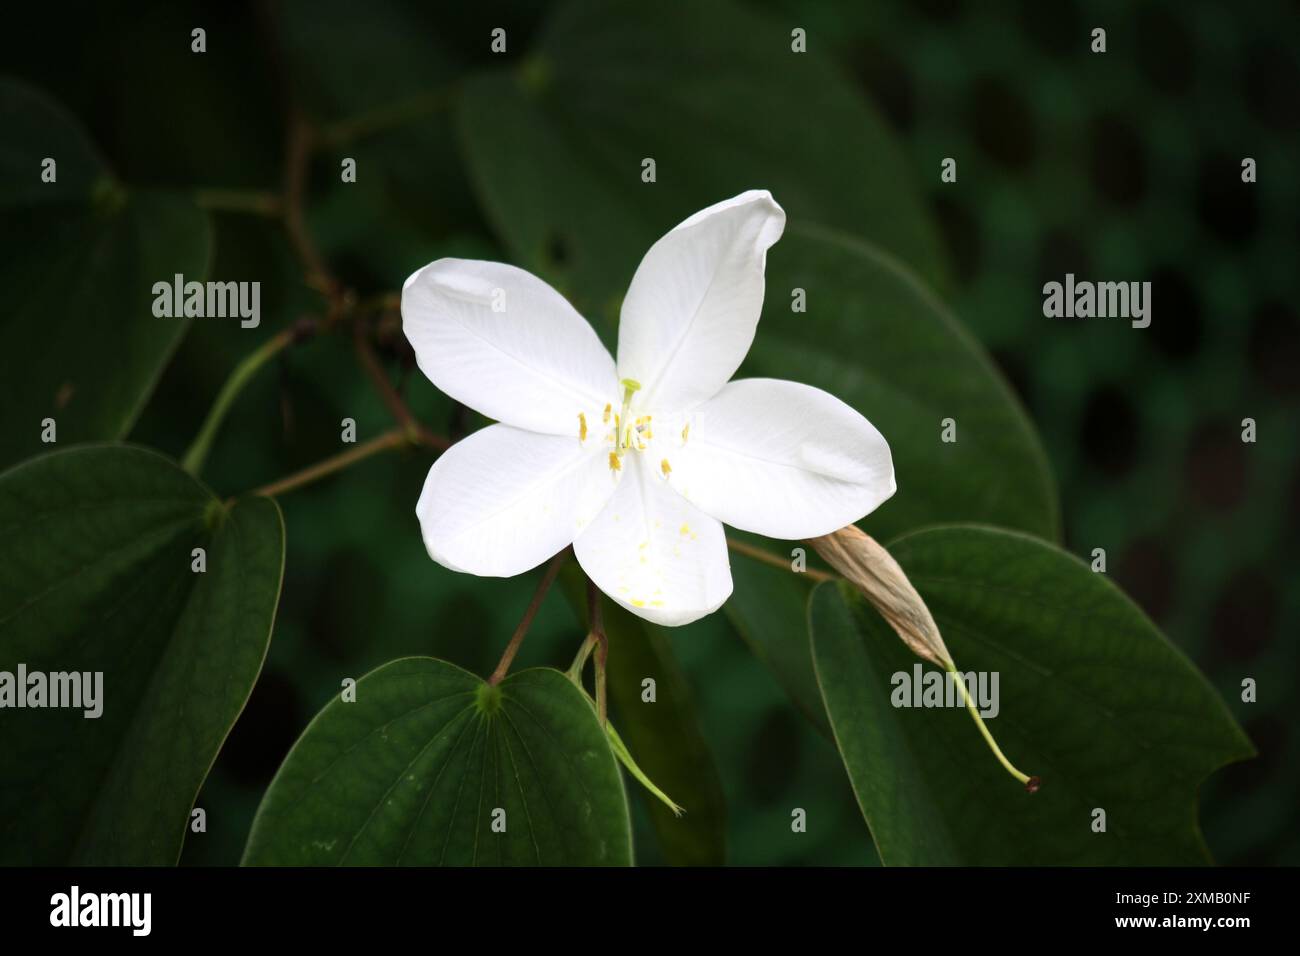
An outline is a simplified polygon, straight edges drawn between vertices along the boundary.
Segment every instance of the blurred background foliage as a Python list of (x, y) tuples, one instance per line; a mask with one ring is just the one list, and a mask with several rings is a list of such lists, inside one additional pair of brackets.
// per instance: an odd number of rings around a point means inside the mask
[[(648, 242), (690, 212), (749, 187), (768, 187), (792, 215), (871, 237), (922, 277), (989, 351), (1035, 423), (1059, 488), (1062, 542), (1081, 557), (1105, 547), (1111, 574), (1213, 681), (1261, 754), (1216, 774), (1203, 789), (1202, 829), (1220, 863), (1300, 863), (1300, 739), (1295, 720), (1300, 512), (1300, 332), (1294, 296), (1300, 215), (1294, 160), (1300, 140), (1295, 4), (1008, 2), (751, 0), (739, 7), (692, 3), (672, 19), (675, 41), (655, 49), (658, 5), (629, 6), (609, 34), (590, 34), (585, 4), (148, 3), (12, 10), (0, 44), (2, 70), (46, 91), (77, 116), (121, 181), (170, 189), (279, 190), (284, 173), (286, 115), (298, 108), (320, 132), (306, 204), (308, 225), (335, 274), (364, 295), (395, 291), (412, 270), (444, 254), (513, 261), (553, 280), (610, 337), (622, 289)], [(430, 457), (415, 451), (390, 454), (281, 499), (289, 535), (284, 590), (266, 668), (199, 798), (210, 829), (187, 840), (183, 863), (236, 863), (264, 788), (306, 723), (340, 684), (400, 655), (432, 654), (486, 675), (530, 597), (535, 576), (500, 582), (449, 573), (427, 560), (413, 512)], [(722, 614), (661, 635), (677, 658), (725, 797), (725, 859), (734, 864), (868, 864), (877, 858), (833, 745), (803, 718)], [(357, 367), (347, 336), (325, 336), (286, 352), (246, 390), (214, 446), (204, 477), (220, 494), (237, 494), (337, 452), (339, 419), (353, 417), (363, 438), (391, 427), (386, 409)], [(262, 282), (262, 327), (196, 320), (130, 436), (179, 457), (232, 366), (265, 338), (322, 306), (277, 222), (243, 213), (214, 212), (210, 277)], [(1082, 278), (1153, 281), (1154, 323), (1142, 332), (1117, 321), (1044, 319), (1040, 287), (1069, 271)], [(433, 390), (397, 333), (382, 339), (382, 357), (422, 422), (456, 437), (478, 423)], [(567, 665), (584, 627), (558, 594), (544, 604), (519, 663)], [(756, 40), (806, 28), (811, 57), (788, 82), (773, 81)], [(633, 792), (639, 862), (663, 861), (642, 792)], [(730, 182), (746, 153), (762, 155), (776, 182)], [(640, 157), (658, 158), (660, 183), (641, 189)], [(338, 157), (357, 157), (358, 183), (339, 185)], [(1260, 703), (1240, 704), (1241, 677), (1260, 680)], [(808, 177), (802, 152), (830, 157), (821, 177)], [(567, 211), (572, 232), (554, 236), (539, 224)], [(1259, 183), (1240, 183), (1240, 157), (1258, 159)], [(1108, 53), (1087, 52), (1092, 27), (1108, 29)], [(808, 834), (790, 833), (790, 808), (808, 810)], [(1258, 420), (1259, 444), (1239, 441), (1240, 419)], [(958, 159), (959, 183), (940, 183), (940, 160)], [(735, 25), (725, 43), (705, 23), (722, 15)], [(207, 54), (189, 52), (192, 27), (207, 29)], [(490, 31), (507, 29), (508, 53), (491, 55)], [(869, 306), (861, 308), (862, 351), (871, 351)]]

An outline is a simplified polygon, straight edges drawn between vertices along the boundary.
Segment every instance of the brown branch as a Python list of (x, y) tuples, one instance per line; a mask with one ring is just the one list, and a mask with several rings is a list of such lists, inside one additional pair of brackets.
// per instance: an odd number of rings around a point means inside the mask
[(405, 429), (395, 429), (351, 449), (326, 459), (298, 472), (256, 489), (248, 494), (273, 497), (314, 482), (384, 450), (410, 444), (410, 439)]
[(735, 539), (727, 537), (727, 545), (731, 550), (769, 565), (793, 573), (799, 573), (819, 582), (835, 580), (835, 575), (813, 568), (808, 568), (801, 572), (794, 572), (787, 560), (763, 549)]
[(551, 559), (535, 591), (532, 599), (504, 652), (502, 658), (488, 681), (488, 685), (497, 685), (504, 679), (545, 597), (571, 550), (567, 547)]
[(606, 667), (608, 656), (608, 640), (603, 624), (603, 613), (600, 594), (592, 579), (587, 579), (587, 595), (590, 635), (596, 641), (594, 667), (597, 710), (601, 726), (605, 725), (607, 716)]
[(434, 433), (418, 421), (402, 397), (391, 383), (369, 341), (369, 330), (364, 322), (358, 320), (354, 325), (354, 345), (359, 362), (395, 420), (416, 443), (444, 451), (452, 445), (449, 439)]
[(326, 295), (331, 301), (325, 324), (331, 325), (338, 319), (343, 303), (341, 287), (330, 271), (306, 225), (304, 208), (314, 136), (312, 127), (300, 113), (293, 111), (289, 116), (287, 134), (283, 198), (283, 220), (290, 242), (306, 270), (306, 283)]

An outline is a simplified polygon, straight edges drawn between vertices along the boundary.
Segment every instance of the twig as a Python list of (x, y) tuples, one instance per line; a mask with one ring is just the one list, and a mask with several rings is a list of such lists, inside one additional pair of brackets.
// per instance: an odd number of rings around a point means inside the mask
[(248, 494), (273, 497), (314, 482), (384, 450), (410, 444), (410, 439), (405, 429), (394, 429), (356, 447), (326, 459), (298, 472), (256, 489)]
[(820, 582), (835, 580), (835, 575), (813, 568), (808, 568), (801, 572), (794, 572), (787, 560), (758, 547), (727, 537), (727, 545), (731, 550), (772, 566), (783, 570), (805, 575), (812, 580)]
[(536, 589), (532, 599), (504, 652), (496, 668), (488, 681), (488, 685), (497, 685), (504, 679), (543, 600), (555, 579), (562, 565), (570, 553), (567, 547), (551, 559)]
[(603, 613), (601, 603), (601, 596), (593, 581), (588, 578), (587, 585), (587, 597), (589, 613), (589, 625), (592, 636), (596, 642), (594, 663), (597, 711), (601, 726), (605, 725), (607, 717), (606, 668), (608, 653), (608, 641), (603, 624)]
[(354, 322), (354, 344), (358, 359), (363, 369), (371, 380), (396, 422), (421, 444), (445, 451), (451, 444), (450, 440), (435, 434), (417, 420), (407, 404), (390, 382), (369, 341), (369, 330), (363, 320)]

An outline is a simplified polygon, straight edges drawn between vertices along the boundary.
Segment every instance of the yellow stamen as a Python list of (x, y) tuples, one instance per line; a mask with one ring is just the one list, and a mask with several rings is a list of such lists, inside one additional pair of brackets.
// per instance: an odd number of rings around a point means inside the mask
[(669, 462), (666, 458), (661, 461), (661, 472), (666, 478), (671, 473), (672, 469)]
[(690, 425), (688, 422), (684, 427), (682, 431), (682, 439), (684, 445), (687, 442), (689, 433)]
[(612, 406), (612, 403), (607, 403), (604, 409), (601, 423), (608, 424), (610, 419)]
[(586, 442), (588, 428), (585, 413), (580, 413), (578, 415), (580, 424), (579, 433), (580, 442)]
[(618, 455), (614, 452), (609, 452), (609, 466), (612, 471), (617, 471), (621, 470), (621, 463)]

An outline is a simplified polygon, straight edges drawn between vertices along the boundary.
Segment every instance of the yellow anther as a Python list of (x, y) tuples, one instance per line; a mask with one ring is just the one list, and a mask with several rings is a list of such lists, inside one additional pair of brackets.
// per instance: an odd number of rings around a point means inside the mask
[(611, 403), (607, 403), (604, 409), (601, 423), (608, 424), (610, 420), (612, 405)]
[(669, 462), (666, 458), (661, 461), (661, 472), (666, 478), (671, 473), (672, 469)]
[(578, 416), (580, 425), (579, 430), (579, 434), (580, 442), (585, 442), (587, 436), (588, 428), (585, 413), (580, 412)]
[(689, 433), (690, 425), (688, 422), (684, 427), (682, 431), (682, 440), (684, 444), (687, 442)]
[(609, 452), (609, 466), (612, 471), (617, 471), (621, 470), (621, 462), (617, 453), (613, 452)]

